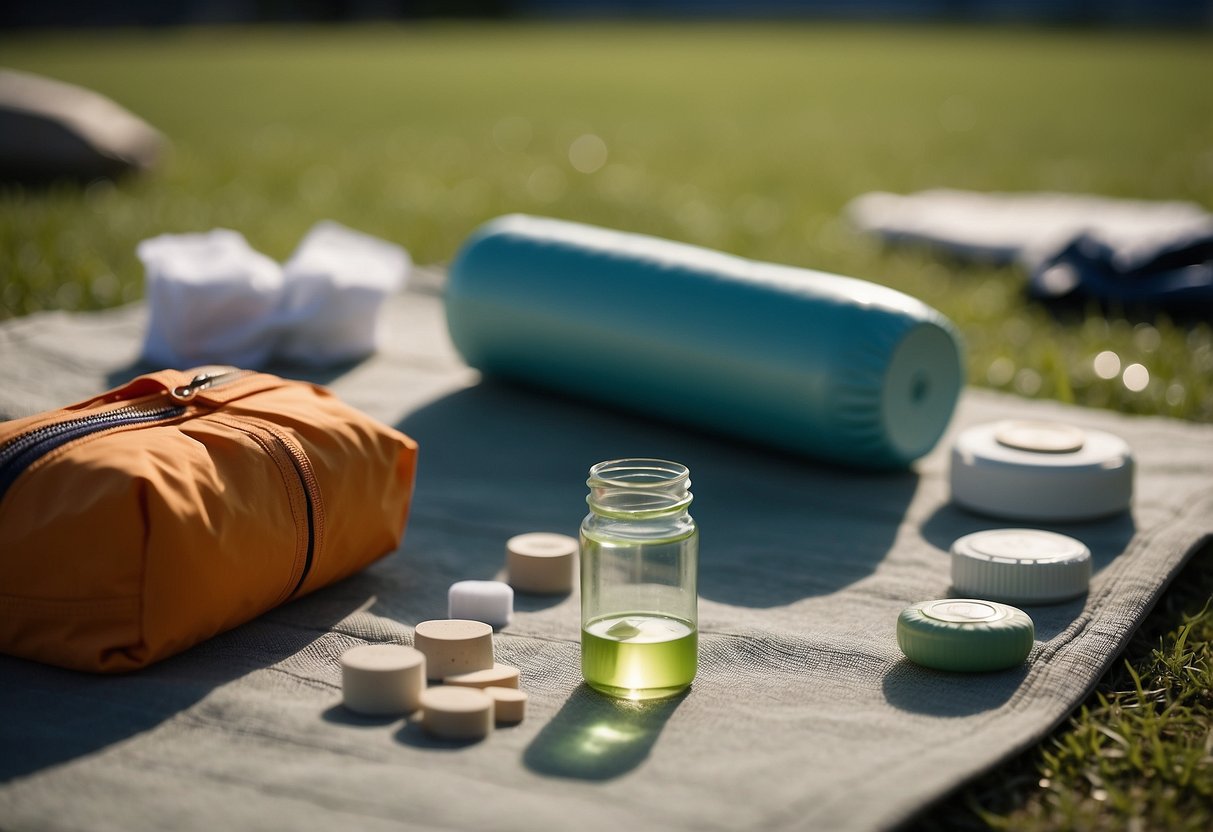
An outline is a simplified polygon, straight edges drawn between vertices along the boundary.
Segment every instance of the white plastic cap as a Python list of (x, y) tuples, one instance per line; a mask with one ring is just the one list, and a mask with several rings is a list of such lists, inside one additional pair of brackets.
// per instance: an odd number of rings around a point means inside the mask
[(974, 427), (961, 433), (952, 449), (950, 480), (953, 503), (967, 509), (998, 518), (1028, 521), (1077, 521), (1107, 516), (1127, 509), (1131, 502), (1134, 464), (1131, 451), (1123, 439), (1105, 432), (1049, 422), (1006, 421)]
[(1091, 573), (1091, 552), (1081, 541), (1061, 534), (1035, 529), (998, 529), (974, 533), (958, 539), (952, 546), (952, 581), (954, 590), (959, 594), (1016, 604), (1036, 604), (1060, 602), (1083, 594), (1087, 591)]

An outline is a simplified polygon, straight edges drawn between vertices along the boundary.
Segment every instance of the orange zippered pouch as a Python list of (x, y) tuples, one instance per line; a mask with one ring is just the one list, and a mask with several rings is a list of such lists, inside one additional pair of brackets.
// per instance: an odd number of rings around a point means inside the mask
[(169, 370), (138, 377), (124, 386), (66, 408), (0, 424), (0, 652), (80, 670), (115, 672), (140, 668), (240, 624), (280, 604), (348, 576), (399, 547), (411, 502), (418, 446), (409, 437), (342, 403), (324, 388), (263, 373), (208, 367), (185, 372)]

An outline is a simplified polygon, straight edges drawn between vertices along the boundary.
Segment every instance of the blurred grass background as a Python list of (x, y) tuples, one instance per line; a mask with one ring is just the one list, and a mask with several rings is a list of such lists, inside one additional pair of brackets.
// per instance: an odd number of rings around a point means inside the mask
[[(971, 383), (1094, 406), (1213, 422), (1213, 334), (1209, 321), (1087, 308), (1057, 312), (1026, 300), (1018, 271), (945, 262), (919, 251), (886, 251), (850, 230), (840, 214), (848, 200), (868, 190), (907, 192), (939, 186), (996, 191), (1056, 190), (1213, 204), (1213, 39), (1206, 34), (836, 25), (528, 24), (388, 27), (203, 29), (1, 36), (0, 62), (98, 89), (149, 120), (173, 142), (170, 155), (154, 176), (84, 187), (0, 188), (0, 318), (47, 309), (96, 309), (136, 300), (143, 290), (135, 243), (157, 234), (234, 227), (269, 255), (283, 260), (315, 220), (329, 218), (406, 245), (419, 263), (446, 262), (473, 226), (500, 213), (526, 211), (670, 237), (756, 258), (838, 272), (894, 286), (942, 310), (964, 331)], [(1206, 829), (1213, 823), (1212, 563), (1207, 552), (1184, 571), (1114, 673), (1073, 720), (1045, 743), (966, 788), (917, 821), (923, 828)]]
[(1164, 315), (1106, 316), (1094, 309), (1057, 313), (1025, 300), (1018, 271), (943, 263), (923, 252), (886, 252), (850, 230), (840, 214), (848, 199), (870, 190), (910, 191), (939, 186), (999, 191), (1056, 190), (1213, 204), (1213, 37), (1193, 35), (1015, 29), (788, 24), (531, 24), (321, 28), (204, 28), (0, 37), (2, 63), (95, 88), (143, 116), (169, 136), (173, 150), (157, 174), (142, 180), (45, 190), (0, 189), (0, 317), (53, 308), (92, 309), (136, 299), (143, 283), (134, 244), (151, 235), (231, 226), (271, 256), (284, 259), (313, 222), (326, 217), (404, 244), (421, 263), (446, 261), (474, 225), (503, 212), (532, 212), (660, 235), (762, 259), (839, 272), (895, 286), (934, 305), (957, 322), (966, 336), (971, 383), (1097, 406), (1213, 422), (1213, 337), (1208, 320), (1176, 323)]

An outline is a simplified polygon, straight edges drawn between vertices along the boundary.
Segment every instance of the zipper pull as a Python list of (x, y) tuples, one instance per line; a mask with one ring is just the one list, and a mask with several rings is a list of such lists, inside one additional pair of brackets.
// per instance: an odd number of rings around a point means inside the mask
[(176, 401), (186, 402), (193, 398), (198, 391), (207, 389), (217, 385), (231, 381), (240, 376), (247, 375), (250, 371), (234, 368), (217, 368), (217, 371), (209, 371), (198, 374), (187, 384), (174, 388), (169, 392)]

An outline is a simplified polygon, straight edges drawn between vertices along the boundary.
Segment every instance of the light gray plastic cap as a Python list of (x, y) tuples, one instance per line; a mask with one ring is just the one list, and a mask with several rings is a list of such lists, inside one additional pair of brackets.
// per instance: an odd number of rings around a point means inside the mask
[(1087, 591), (1091, 573), (1091, 554), (1087, 546), (1080, 541), (1064, 535), (1036, 529), (995, 529), (971, 534), (958, 539), (952, 546), (952, 582), (956, 593), (1015, 604), (1039, 604), (1060, 602), (1083, 594)]

